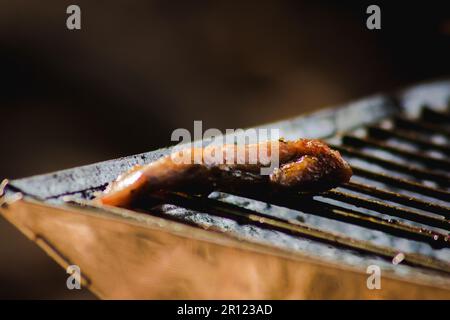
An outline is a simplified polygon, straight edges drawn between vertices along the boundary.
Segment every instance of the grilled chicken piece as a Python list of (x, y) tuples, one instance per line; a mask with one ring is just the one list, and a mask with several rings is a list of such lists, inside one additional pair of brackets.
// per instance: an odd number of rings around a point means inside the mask
[[(244, 146), (234, 145), (210, 146), (203, 148), (189, 148), (171, 154), (145, 166), (137, 166), (119, 177), (107, 187), (103, 194), (97, 200), (103, 204), (124, 207), (129, 206), (134, 200), (147, 193), (162, 190), (182, 190), (187, 188), (194, 191), (197, 187), (214, 186), (219, 185), (224, 178), (224, 172), (238, 171), (255, 175), (263, 167), (269, 167), (273, 150), (279, 154), (279, 167), (275, 168), (264, 180), (268, 187), (287, 188), (305, 192), (312, 192), (325, 191), (343, 183), (348, 182), (352, 174), (352, 170), (346, 161), (340, 156), (339, 152), (331, 149), (321, 141), (305, 139), (300, 139), (295, 141), (287, 141), (281, 140), (275, 145), (270, 141), (257, 144), (249, 144)], [(223, 152), (223, 158), (218, 161), (215, 152)], [(191, 160), (179, 163), (181, 158)], [(257, 152), (263, 147), (265, 152)], [(267, 156), (259, 156), (260, 153)], [(253, 162), (248, 160), (253, 158)]]

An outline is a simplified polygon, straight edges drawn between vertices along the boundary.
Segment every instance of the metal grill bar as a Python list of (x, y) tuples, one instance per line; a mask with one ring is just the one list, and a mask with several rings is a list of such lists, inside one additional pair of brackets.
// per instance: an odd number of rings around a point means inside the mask
[[(224, 171), (220, 170), (215, 173), (221, 176), (213, 190), (216, 190), (256, 200), (297, 210), (305, 213), (312, 214), (336, 220), (355, 224), (360, 226), (379, 230), (393, 235), (424, 242), (426, 242), (435, 247), (445, 247), (450, 246), (448, 239), (445, 234), (435, 232), (422, 228), (416, 227), (391, 219), (385, 219), (338, 206), (315, 199), (311, 198), (311, 195), (304, 195), (292, 190), (272, 188), (265, 177), (259, 175), (246, 172), (232, 171)], [(399, 215), (411, 217), (411, 220), (416, 220), (422, 223), (443, 228), (448, 227), (445, 223), (442, 218), (432, 217), (406, 210), (404, 211), (394, 211)], [(203, 190), (203, 194), (211, 192)]]
[[(444, 159), (440, 159), (428, 156), (414, 152), (405, 150), (395, 147), (386, 144), (378, 141), (367, 138), (360, 138), (352, 136), (346, 135), (343, 138), (343, 143), (346, 144), (357, 147), (366, 147), (368, 146), (387, 151), (396, 154), (400, 155), (402, 157), (420, 162), (425, 165), (432, 168), (439, 168), (445, 170), (450, 170), (450, 161)], [(449, 179), (447, 176), (447, 182)]]
[(361, 184), (354, 182), (350, 182), (342, 186), (343, 188), (366, 194), (371, 196), (405, 205), (422, 210), (440, 215), (446, 218), (446, 219), (450, 219), (450, 208), (429, 202), (424, 201), (416, 198), (407, 196), (397, 193), (379, 189), (368, 185)]
[(450, 221), (442, 217), (435, 217), (419, 213), (406, 209), (387, 204), (376, 200), (368, 199), (354, 195), (334, 190), (330, 190), (324, 194), (324, 196), (360, 207), (379, 212), (385, 214), (402, 218), (408, 220), (413, 221), (435, 227), (444, 229), (450, 232)]
[(405, 179), (397, 178), (381, 173), (376, 173), (356, 166), (352, 166), (353, 173), (359, 176), (363, 177), (384, 183), (388, 184), (394, 187), (407, 190), (445, 201), (449, 201), (447, 200), (450, 199), (450, 192), (440, 189), (430, 187), (411, 181)]
[(409, 119), (402, 116), (394, 116), (393, 120), (396, 127), (408, 130), (434, 134), (443, 135), (450, 138), (450, 131), (449, 129), (422, 121), (414, 120)]
[[(254, 224), (267, 229), (276, 230), (290, 234), (331, 244), (355, 250), (367, 254), (374, 254), (389, 260), (396, 256), (398, 252), (393, 248), (378, 246), (366, 241), (358, 240), (312, 227), (306, 224), (299, 222), (293, 223), (284, 219), (272, 217), (261, 213), (252, 211), (232, 204), (221, 202), (216, 200), (179, 193), (159, 193), (161, 194), (152, 196), (163, 203), (168, 203), (198, 211), (211, 213), (216, 215), (234, 219), (245, 223)], [(414, 266), (417, 266), (450, 274), (450, 265), (443, 261), (418, 254), (407, 253), (403, 263)]]
[(428, 107), (423, 107), (423, 108), (421, 112), (421, 116), (424, 120), (433, 122), (446, 123), (450, 122), (450, 113), (445, 111), (440, 111), (434, 110)]
[(376, 139), (397, 138), (414, 144), (422, 148), (430, 150), (435, 150), (440, 152), (446, 155), (450, 155), (450, 147), (445, 145), (436, 144), (429, 141), (416, 134), (401, 130), (395, 129), (390, 130), (379, 127), (373, 126), (369, 126), (367, 129), (370, 136)]
[[(248, 189), (244, 190), (229, 189), (224, 186), (220, 191), (263, 202), (299, 211), (304, 213), (316, 215), (331, 219), (355, 224), (364, 227), (385, 232), (392, 235), (403, 237), (413, 240), (425, 242), (437, 248), (450, 247), (450, 242), (446, 235), (423, 228), (416, 227), (397, 221), (390, 219), (384, 219), (352, 210), (347, 208), (344, 208), (318, 200), (314, 200), (308, 197), (302, 197), (297, 193), (285, 191), (281, 193), (264, 193), (260, 191), (255, 192)], [(328, 194), (324, 194), (323, 197), (328, 197)]]
[(350, 156), (359, 158), (382, 166), (386, 168), (395, 170), (420, 178), (436, 182), (441, 185), (446, 187), (450, 187), (450, 178), (447, 177), (441, 174), (438, 174), (434, 172), (416, 167), (410, 166), (405, 165), (373, 156), (369, 154), (361, 152), (350, 147), (333, 145), (332, 147), (342, 153)]

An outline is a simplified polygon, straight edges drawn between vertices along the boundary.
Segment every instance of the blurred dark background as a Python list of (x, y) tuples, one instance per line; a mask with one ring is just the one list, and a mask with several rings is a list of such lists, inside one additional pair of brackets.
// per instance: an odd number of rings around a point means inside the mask
[[(450, 76), (450, 12), (443, 1), (410, 2), (406, 1), (374, 2), (352, 1), (128, 1), (0, 0), (0, 92), (2, 145), (0, 160), (0, 177), (18, 178), (147, 151), (170, 144), (170, 134), (177, 127), (192, 129), (194, 120), (203, 120), (204, 128), (241, 128), (273, 121), (348, 101), (381, 91), (389, 91), (422, 81)], [(87, 290), (69, 291), (65, 287), (66, 273), (62, 269), (4, 220), (0, 218), (0, 298), (93, 298)], [(82, 30), (70, 32), (66, 27), (66, 7), (74, 3), (81, 7)], [(381, 8), (382, 29), (371, 31), (366, 28), (366, 9), (369, 4), (378, 4)]]

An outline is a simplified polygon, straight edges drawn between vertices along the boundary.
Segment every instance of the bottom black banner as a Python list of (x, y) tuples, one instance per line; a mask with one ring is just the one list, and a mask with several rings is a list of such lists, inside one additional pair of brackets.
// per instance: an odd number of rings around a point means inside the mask
[(35, 301), (3, 301), (2, 310), (4, 314), (8, 312), (15, 316), (21, 316), (28, 312), (32, 316), (42, 315), (46, 317), (53, 316), (66, 318), (86, 316), (93, 316), (125, 318), (132, 316), (138, 316), (147, 319), (257, 319), (277, 319), (296, 318), (300, 319), (311, 315), (318, 316), (325, 316), (329, 315), (350, 318), (363, 318), (367, 316), (384, 318), (389, 317), (399, 316), (403, 319), (408, 316), (430, 316), (439, 310), (445, 314), (445, 310), (450, 306), (449, 301), (316, 301), (274, 301), (270, 300), (258, 301), (235, 301), (231, 300), (217, 301), (191, 300), (181, 301), (175, 300), (129, 301)]

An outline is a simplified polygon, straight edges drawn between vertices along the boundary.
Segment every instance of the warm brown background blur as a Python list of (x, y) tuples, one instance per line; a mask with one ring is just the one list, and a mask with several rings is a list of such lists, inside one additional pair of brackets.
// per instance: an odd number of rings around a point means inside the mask
[[(397, 1), (384, 4), (378, 1), (382, 11), (382, 31), (368, 31), (365, 25), (367, 3), (353, 1), (171, 1), (61, 1), (0, 0), (0, 93), (2, 142), (0, 161), (0, 177), (17, 178), (147, 151), (169, 144), (171, 131), (179, 127), (192, 129), (194, 120), (202, 120), (207, 128), (240, 128), (293, 116), (322, 107), (341, 103), (380, 91), (392, 90), (419, 81), (450, 75), (450, 19), (444, 2), (427, 1), (421, 4)], [(66, 289), (64, 271), (4, 220), (0, 218), (0, 298), (92, 298), (88, 291), (73, 292)], [(66, 9), (69, 4), (78, 4), (82, 11), (82, 31), (66, 30)]]

